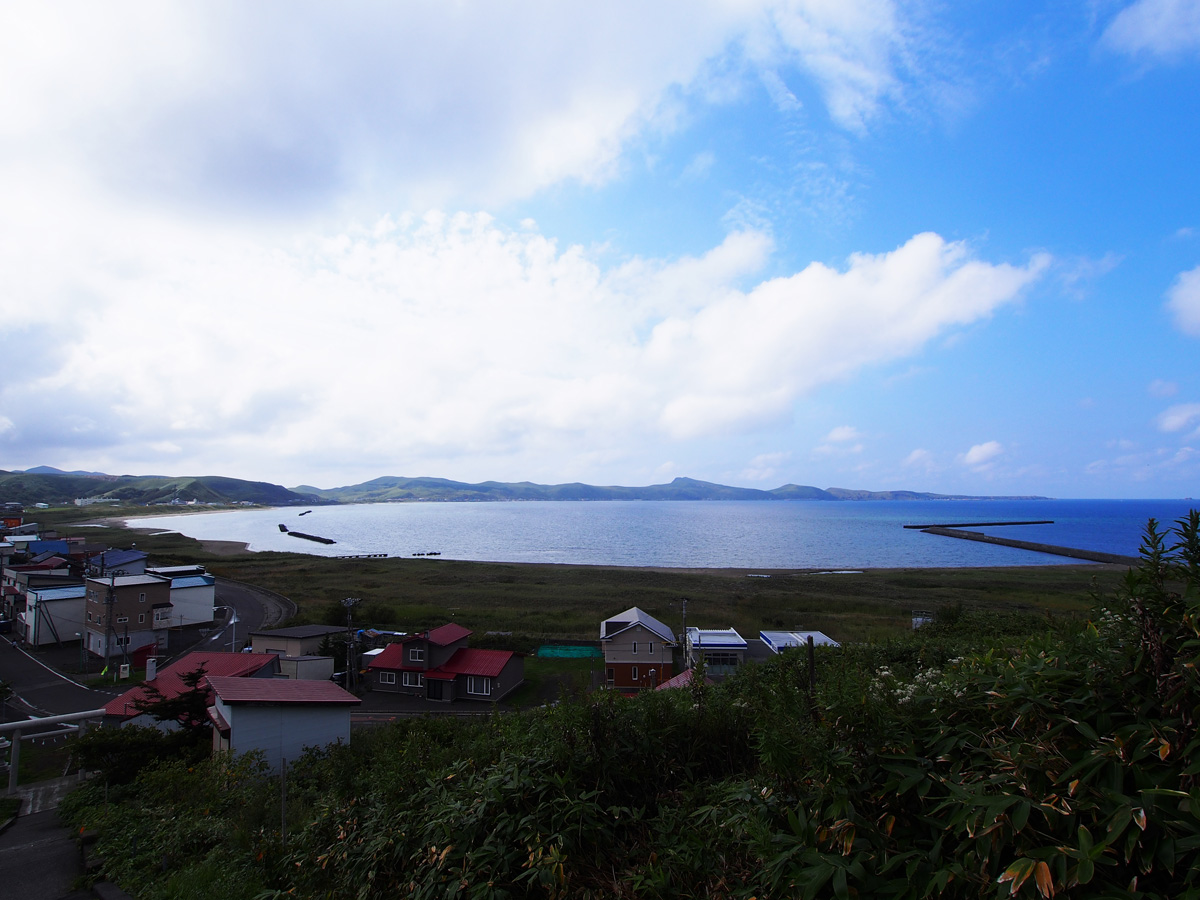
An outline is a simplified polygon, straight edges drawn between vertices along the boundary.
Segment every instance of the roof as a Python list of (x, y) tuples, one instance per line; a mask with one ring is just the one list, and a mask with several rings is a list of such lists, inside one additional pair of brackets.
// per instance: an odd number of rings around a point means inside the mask
[(250, 635), (266, 636), (301, 639), (326, 636), (330, 634), (343, 633), (346, 629), (340, 626), (316, 625), (302, 625), (270, 630), (251, 631)]
[(440, 667), (442, 671), (456, 675), (469, 675), (495, 677), (499, 675), (505, 666), (514, 655), (514, 651), (489, 650), (483, 649), (463, 648), (456, 651), (450, 659)]
[[(657, 686), (656, 690), (682, 688), (691, 685), (694, 677), (694, 669), (690, 668)], [(716, 683), (706, 675), (705, 683), (710, 685)]]
[(158, 576), (143, 574), (114, 576), (111, 572), (105, 575), (89, 577), (88, 581), (98, 582), (105, 585), (111, 584), (115, 587), (124, 587), (144, 585), (168, 584), (169, 580)]
[(471, 635), (472, 631), (456, 623), (448, 623), (425, 633), (424, 637), (432, 643), (441, 646), (447, 646)]
[(215, 585), (215, 576), (209, 575), (189, 575), (187, 576), (171, 576), (171, 588), (174, 590), (197, 587), (207, 587)]
[(43, 602), (68, 599), (83, 599), (86, 594), (86, 587), (82, 584), (73, 585), (30, 589), (27, 594), (34, 597), (39, 601)]
[(724, 629), (704, 629), (689, 627), (687, 631), (688, 641), (694, 646), (709, 649), (745, 649), (748, 643), (734, 628)]
[[(422, 671), (426, 677), (447, 680), (463, 675), (497, 677), (515, 654), (511, 651), (460, 648), (442, 666)], [(404, 644), (392, 643), (382, 650), (367, 666), (368, 670), (382, 669), (399, 670), (413, 667), (405, 667), (403, 658)]]
[(607, 640), (627, 629), (636, 625), (640, 625), (653, 632), (662, 640), (669, 643), (675, 643), (675, 637), (671, 629), (636, 606), (631, 608), (617, 615), (604, 620), (601, 624), (600, 635), (601, 640)]
[(324, 680), (302, 680), (209, 676), (205, 681), (221, 701), (226, 704), (253, 703), (320, 705), (356, 705), (363, 701), (331, 682)]
[(102, 566), (106, 570), (131, 563), (142, 562), (148, 558), (148, 553), (132, 549), (109, 549), (88, 557), (88, 562), (92, 565)]
[(403, 669), (403, 660), (404, 646), (400, 643), (390, 643), (368, 664), (367, 669)]
[(106, 715), (128, 718), (139, 715), (141, 711), (137, 709), (136, 701), (147, 699), (146, 685), (153, 685), (165, 698), (174, 698), (188, 689), (182, 677), (202, 667), (207, 675), (243, 677), (252, 676), (277, 659), (277, 653), (238, 653), (198, 651), (186, 655), (158, 671), (156, 678), (130, 689), (104, 706)]
[(797, 647), (806, 646), (808, 637), (812, 635), (815, 646), (830, 646), (837, 647), (841, 645), (820, 631), (760, 631), (760, 637), (764, 644), (774, 652), (778, 653), (789, 647)]

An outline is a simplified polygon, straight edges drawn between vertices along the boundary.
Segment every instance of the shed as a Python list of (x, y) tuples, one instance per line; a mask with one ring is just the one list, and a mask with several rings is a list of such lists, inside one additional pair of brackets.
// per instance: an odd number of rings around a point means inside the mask
[(308, 747), (322, 747), (338, 741), (350, 742), (350, 710), (362, 701), (329, 681), (273, 680), (210, 676), (207, 681), (216, 699), (209, 712), (214, 724), (213, 750), (237, 755), (260, 750), (272, 771), (279, 771), (283, 760), (298, 758)]

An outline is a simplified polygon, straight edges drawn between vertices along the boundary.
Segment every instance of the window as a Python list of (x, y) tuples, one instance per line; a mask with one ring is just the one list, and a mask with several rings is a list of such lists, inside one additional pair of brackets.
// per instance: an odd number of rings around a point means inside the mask
[(90, 624), (93, 621), (92, 614), (93, 613), (89, 612), (87, 614), (87, 620)]
[(116, 618), (116, 624), (123, 624), (128, 622), (129, 618), (127, 615), (123, 616), (119, 614)]
[(637, 641), (632, 641), (632, 652), (635, 656), (638, 651), (638, 645)]
[(379, 674), (379, 684), (390, 684), (394, 685), (396, 682), (395, 672), (391, 672), (381, 671)]
[(639, 671), (638, 666), (631, 666), (631, 679), (636, 682), (639, 678)]
[(424, 677), (422, 673), (402, 672), (402, 685), (405, 687), (414, 687), (418, 688), (424, 686)]
[(710, 667), (720, 666), (729, 667), (735, 667), (740, 663), (737, 654), (732, 652), (706, 652), (704, 655), (706, 665)]
[(139, 602), (143, 602), (143, 604), (146, 600), (146, 594), (143, 592), (139, 594)]
[(145, 614), (143, 613), (138, 615), (138, 623), (141, 624), (145, 622)]
[(648, 648), (647, 652), (653, 656), (654, 650), (654, 644), (651, 640), (648, 644)]
[(606, 669), (606, 680), (610, 685), (615, 683), (615, 670), (611, 668)]
[(413, 662), (424, 662), (424, 647), (412, 647), (409, 651), (409, 659)]
[(487, 677), (468, 676), (467, 681), (467, 693), (473, 695), (486, 696), (490, 696), (491, 692), (491, 679)]

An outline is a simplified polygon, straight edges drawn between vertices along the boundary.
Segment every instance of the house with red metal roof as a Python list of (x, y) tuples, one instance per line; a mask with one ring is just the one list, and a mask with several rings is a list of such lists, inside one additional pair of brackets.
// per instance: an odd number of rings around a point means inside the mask
[(105, 722), (126, 725), (150, 725), (166, 730), (174, 730), (170, 724), (160, 722), (138, 708), (138, 703), (159, 698), (148, 688), (153, 687), (164, 699), (172, 699), (190, 689), (184, 677), (200, 670), (207, 676), (219, 676), (239, 678), (272, 679), (279, 674), (279, 660), (277, 654), (198, 651), (187, 654), (161, 670), (142, 684), (134, 687), (105, 704)]
[(372, 687), (377, 690), (404, 694), (441, 702), (466, 699), (498, 701), (524, 683), (523, 658), (512, 651), (474, 649), (466, 646), (471, 631), (453, 622), (426, 632), (412, 635), (389, 645), (371, 661), (367, 667)]
[(213, 752), (229, 752), (237, 756), (252, 751), (261, 752), (272, 771), (279, 771), (284, 761), (298, 759), (308, 747), (322, 747), (332, 743), (350, 741), (350, 712), (361, 700), (329, 681), (302, 681), (287, 679), (248, 678), (212, 675), (204, 680), (215, 698), (208, 714), (214, 725)]

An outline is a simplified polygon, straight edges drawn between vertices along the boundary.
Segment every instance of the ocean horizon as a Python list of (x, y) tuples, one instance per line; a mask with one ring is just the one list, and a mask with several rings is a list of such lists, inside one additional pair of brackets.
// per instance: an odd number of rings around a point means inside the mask
[[(975, 567), (1081, 564), (1077, 559), (923, 533), (904, 525), (1052, 520), (1053, 524), (988, 526), (974, 530), (1010, 539), (1136, 557), (1148, 519), (1155, 518), (1164, 529), (1198, 505), (1190, 500), (1045, 500), (829, 501), (617, 501), (412, 502), (237, 510), (126, 519), (127, 527), (177, 532), (200, 540), (240, 542), (255, 552), (281, 551), (331, 557), (382, 554), (397, 556), (496, 562), (684, 568), (757, 568), (761, 569)], [(317, 543), (282, 532), (280, 526), (329, 539), (333, 544)]]

